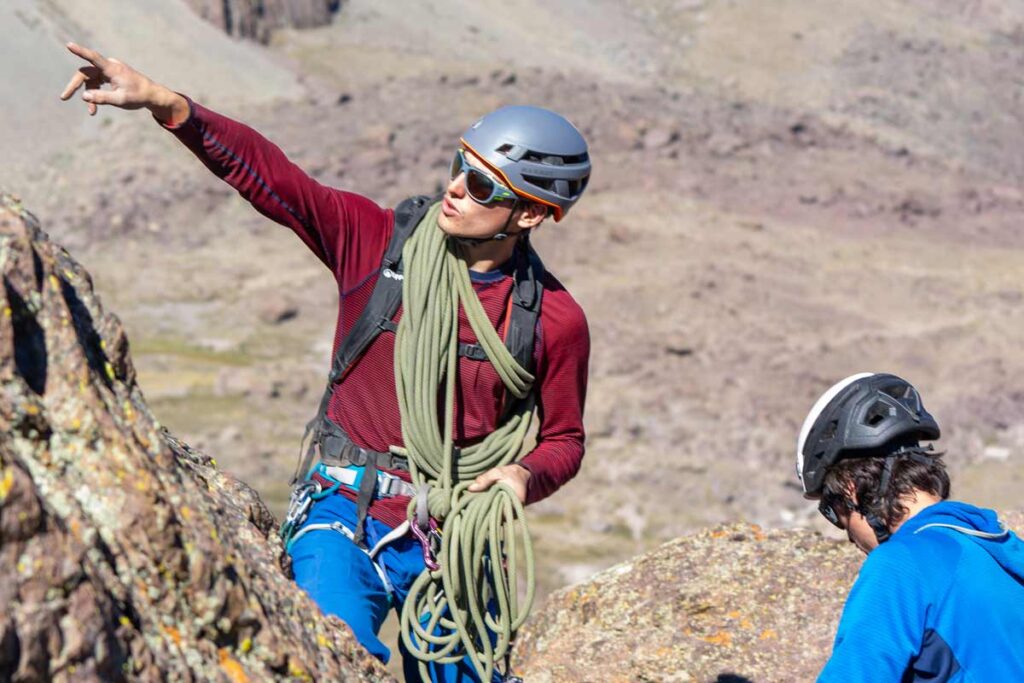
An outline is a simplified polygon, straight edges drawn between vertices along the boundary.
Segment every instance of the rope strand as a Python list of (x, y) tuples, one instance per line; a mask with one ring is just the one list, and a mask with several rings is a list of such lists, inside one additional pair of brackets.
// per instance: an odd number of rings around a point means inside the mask
[[(535, 590), (533, 550), (521, 502), (509, 486), (500, 483), (481, 493), (470, 493), (467, 486), (483, 472), (512, 462), (519, 456), (535, 412), (535, 402), (529, 395), (535, 378), (517, 363), (492, 325), (471, 285), (463, 248), (451, 241), (437, 225), (440, 203), (431, 208), (404, 247), (403, 314), (398, 327), (395, 348), (395, 377), (405, 448), (391, 449), (408, 457), (413, 485), (431, 484), (427, 505), (431, 516), (444, 520), (438, 571), (424, 570), (411, 587), (401, 614), (402, 639), (407, 649), (420, 661), (419, 672), (424, 681), (430, 680), (428, 663), (450, 664), (468, 657), (483, 681), (491, 681), (496, 663), (509, 652), (515, 634), (530, 610)], [(458, 450), (454, 449), (454, 402), (458, 353), (458, 316), (460, 307), (465, 310), (472, 329), (507, 390), (520, 400), (510, 418), (477, 444)], [(518, 597), (519, 551), (517, 536), (521, 536), (526, 585), (523, 601)], [(438, 414), (438, 395), (444, 387), (443, 416)], [(414, 501), (408, 513), (413, 517)]]

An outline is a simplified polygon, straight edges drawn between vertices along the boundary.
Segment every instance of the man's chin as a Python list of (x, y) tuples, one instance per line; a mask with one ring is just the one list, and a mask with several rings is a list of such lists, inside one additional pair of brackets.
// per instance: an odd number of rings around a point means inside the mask
[(452, 223), (451, 219), (442, 212), (438, 214), (437, 221), (437, 225), (442, 231), (451, 236), (458, 236), (453, 234), (454, 225)]

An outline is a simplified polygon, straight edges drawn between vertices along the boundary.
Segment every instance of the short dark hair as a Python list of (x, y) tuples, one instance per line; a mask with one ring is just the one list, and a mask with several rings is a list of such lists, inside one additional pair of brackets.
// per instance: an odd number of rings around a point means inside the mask
[(851, 489), (855, 492), (858, 503), (855, 509), (875, 515), (890, 528), (904, 518), (908, 511), (899, 498), (910, 495), (915, 490), (931, 494), (945, 500), (950, 496), (950, 481), (941, 453), (914, 446), (914, 452), (928, 457), (926, 462), (920, 462), (909, 457), (896, 457), (893, 463), (891, 475), (886, 491), (879, 494), (878, 489), (883, 473), (886, 457), (849, 458), (841, 460), (827, 470), (823, 483), (822, 497), (827, 501), (845, 503), (848, 508), (853, 509), (849, 493)]

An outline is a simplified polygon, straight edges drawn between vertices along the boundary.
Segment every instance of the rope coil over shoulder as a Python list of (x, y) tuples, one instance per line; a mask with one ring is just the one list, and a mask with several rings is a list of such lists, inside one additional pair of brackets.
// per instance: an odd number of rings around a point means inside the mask
[[(395, 350), (395, 376), (405, 449), (392, 449), (407, 457), (414, 487), (431, 486), (426, 497), (429, 515), (444, 520), (438, 571), (425, 570), (411, 587), (401, 614), (402, 639), (407, 649), (420, 661), (419, 671), (424, 680), (429, 680), (428, 662), (455, 663), (468, 656), (483, 681), (492, 680), (496, 662), (509, 654), (514, 635), (525, 619), (534, 598), (533, 552), (522, 505), (510, 487), (500, 483), (479, 494), (466, 491), (473, 479), (489, 469), (511, 463), (519, 456), (536, 407), (531, 389), (535, 378), (514, 358), (490, 322), (472, 286), (462, 248), (436, 227), (440, 204), (433, 205), (404, 247), (403, 314), (398, 326)], [(480, 344), (512, 398), (504, 421), (482, 441), (462, 449), (455, 448), (453, 434), (456, 372), (459, 355), (458, 318), (461, 305)], [(518, 600), (519, 554), (525, 559), (526, 596)], [(410, 502), (409, 518), (415, 519), (416, 498)], [(443, 403), (437, 400), (443, 387)]]

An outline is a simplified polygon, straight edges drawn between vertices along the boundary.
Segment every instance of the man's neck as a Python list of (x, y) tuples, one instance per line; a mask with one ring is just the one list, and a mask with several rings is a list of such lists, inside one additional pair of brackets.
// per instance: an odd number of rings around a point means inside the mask
[(491, 240), (476, 245), (468, 244), (464, 245), (464, 253), (467, 264), (470, 270), (476, 272), (488, 272), (499, 268), (511, 258), (514, 253), (518, 239), (518, 235), (510, 235), (507, 239), (499, 241)]
[(901, 501), (907, 510), (907, 513), (892, 530), (894, 534), (905, 522), (926, 508), (941, 501), (941, 498), (930, 493), (914, 490), (911, 495), (901, 498)]

